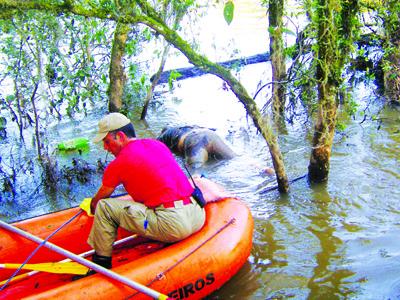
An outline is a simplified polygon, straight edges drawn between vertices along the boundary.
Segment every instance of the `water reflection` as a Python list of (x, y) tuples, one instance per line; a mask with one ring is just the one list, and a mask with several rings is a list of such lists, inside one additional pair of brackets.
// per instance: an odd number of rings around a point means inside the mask
[(355, 273), (343, 267), (337, 267), (343, 264), (344, 256), (344, 252), (343, 241), (337, 237), (335, 235), (338, 212), (330, 210), (331, 197), (326, 189), (326, 185), (322, 184), (313, 188), (313, 199), (312, 204), (316, 210), (311, 214), (305, 215), (311, 222), (307, 229), (318, 239), (320, 251), (315, 254), (315, 266), (313, 269), (313, 274), (307, 285), (310, 290), (309, 299), (336, 299), (350, 296), (352, 292), (351, 288), (346, 287), (346, 279)]

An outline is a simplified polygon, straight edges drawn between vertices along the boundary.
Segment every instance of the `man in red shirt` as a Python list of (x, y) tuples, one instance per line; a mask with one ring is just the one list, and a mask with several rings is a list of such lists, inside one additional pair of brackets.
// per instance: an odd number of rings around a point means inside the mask
[[(205, 212), (191, 196), (194, 190), (187, 178), (170, 151), (163, 143), (153, 139), (136, 139), (134, 128), (130, 120), (120, 113), (109, 113), (99, 123), (99, 131), (93, 141), (98, 142), (103, 141), (104, 149), (116, 157), (105, 169), (101, 186), (91, 202), (91, 211), (94, 215), (94, 222), (87, 242), (96, 250), (93, 258), (94, 262), (107, 268), (111, 268), (112, 245), (116, 237), (117, 230), (119, 226), (127, 230), (152, 239), (167, 242), (175, 242), (183, 239), (200, 230), (205, 221)], [(114, 198), (108, 198), (114, 190), (121, 183), (133, 200), (122, 200)]]

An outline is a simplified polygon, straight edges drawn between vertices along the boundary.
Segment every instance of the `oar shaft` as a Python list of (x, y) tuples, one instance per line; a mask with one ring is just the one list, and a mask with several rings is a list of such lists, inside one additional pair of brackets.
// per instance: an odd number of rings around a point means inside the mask
[[(96, 264), (81, 257), (69, 251), (49, 242), (45, 242), (44, 246), (81, 264), (86, 266), (91, 269), (106, 276), (122, 283), (151, 297), (155, 299), (167, 299), (167, 297), (162, 294), (147, 287), (139, 283), (133, 281), (101, 266)], [(43, 242), (42, 239), (0, 220), (0, 226), (10, 231), (18, 234), (34, 242), (39, 244)]]

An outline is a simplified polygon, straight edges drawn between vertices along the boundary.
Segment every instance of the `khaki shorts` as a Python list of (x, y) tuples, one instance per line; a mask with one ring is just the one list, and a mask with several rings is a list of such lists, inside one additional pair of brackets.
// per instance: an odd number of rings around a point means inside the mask
[(201, 229), (205, 221), (205, 211), (191, 198), (192, 203), (185, 205), (180, 201), (176, 201), (176, 207), (168, 208), (164, 208), (162, 205), (153, 209), (147, 207), (143, 204), (130, 200), (124, 200), (113, 198), (99, 200), (97, 205), (93, 225), (89, 237), (88, 242), (95, 250), (98, 255), (107, 256), (111, 256), (112, 252), (112, 245), (116, 238), (117, 230), (119, 226), (131, 232), (156, 240), (169, 243), (178, 241), (187, 237)]

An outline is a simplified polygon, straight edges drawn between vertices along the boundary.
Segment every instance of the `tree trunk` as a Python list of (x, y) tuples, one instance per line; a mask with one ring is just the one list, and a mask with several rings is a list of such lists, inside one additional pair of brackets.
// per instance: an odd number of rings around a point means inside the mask
[(400, 42), (399, 40), (396, 53), (392, 53), (388, 58), (392, 65), (390, 70), (384, 71), (384, 77), (385, 95), (388, 102), (393, 104), (400, 105)]
[(287, 79), (284, 50), (284, 44), (282, 35), (283, 25), (284, 0), (269, 0), (269, 21), (270, 43), (271, 66), (272, 70), (272, 109), (274, 118), (276, 123), (279, 124), (279, 121), (284, 119), (285, 105), (286, 100), (285, 91), (286, 93), (285, 83)]
[(109, 98), (109, 112), (118, 112), (121, 110), (123, 101), (122, 100), (123, 93), (127, 78), (125, 73), (124, 68), (122, 61), (123, 57), (125, 54), (125, 48), (128, 35), (131, 29), (130, 25), (125, 24), (121, 23), (117, 23), (116, 30), (115, 30), (113, 43), (111, 55), (110, 68), (109, 77), (110, 75)]
[(317, 64), (316, 71), (316, 77), (318, 84), (318, 98), (319, 104), (317, 118), (314, 129), (314, 135), (312, 143), (312, 148), (309, 166), (309, 179), (313, 182), (320, 182), (327, 181), (330, 167), (330, 158), (336, 123), (337, 115), (337, 105), (336, 101), (339, 88), (343, 81), (342, 70), (349, 59), (354, 37), (354, 31), (357, 25), (356, 17), (359, 10), (357, 0), (348, 0), (344, 1), (330, 0), (317, 0), (317, 15), (314, 19), (318, 28), (317, 37), (316, 60)]
[(330, 9), (336, 0), (318, 0), (317, 20), (318, 30), (317, 41), (318, 45), (317, 56), (317, 68), (316, 75), (318, 83), (318, 97), (319, 105), (317, 119), (314, 129), (314, 135), (312, 143), (312, 148), (309, 166), (309, 179), (313, 182), (322, 182), (328, 180), (330, 157), (336, 122), (336, 102), (337, 84), (335, 76), (336, 72), (335, 68), (338, 60), (336, 53), (337, 36), (334, 21), (334, 10)]
[(316, 123), (314, 129), (314, 134), (312, 144), (312, 148), (310, 161), (308, 169), (309, 169), (309, 179), (313, 182), (322, 182), (327, 181), (330, 167), (330, 158), (336, 122), (336, 100), (335, 102), (337, 88), (328, 84), (320, 84), (318, 89), (320, 94), (319, 97), (320, 104)]

